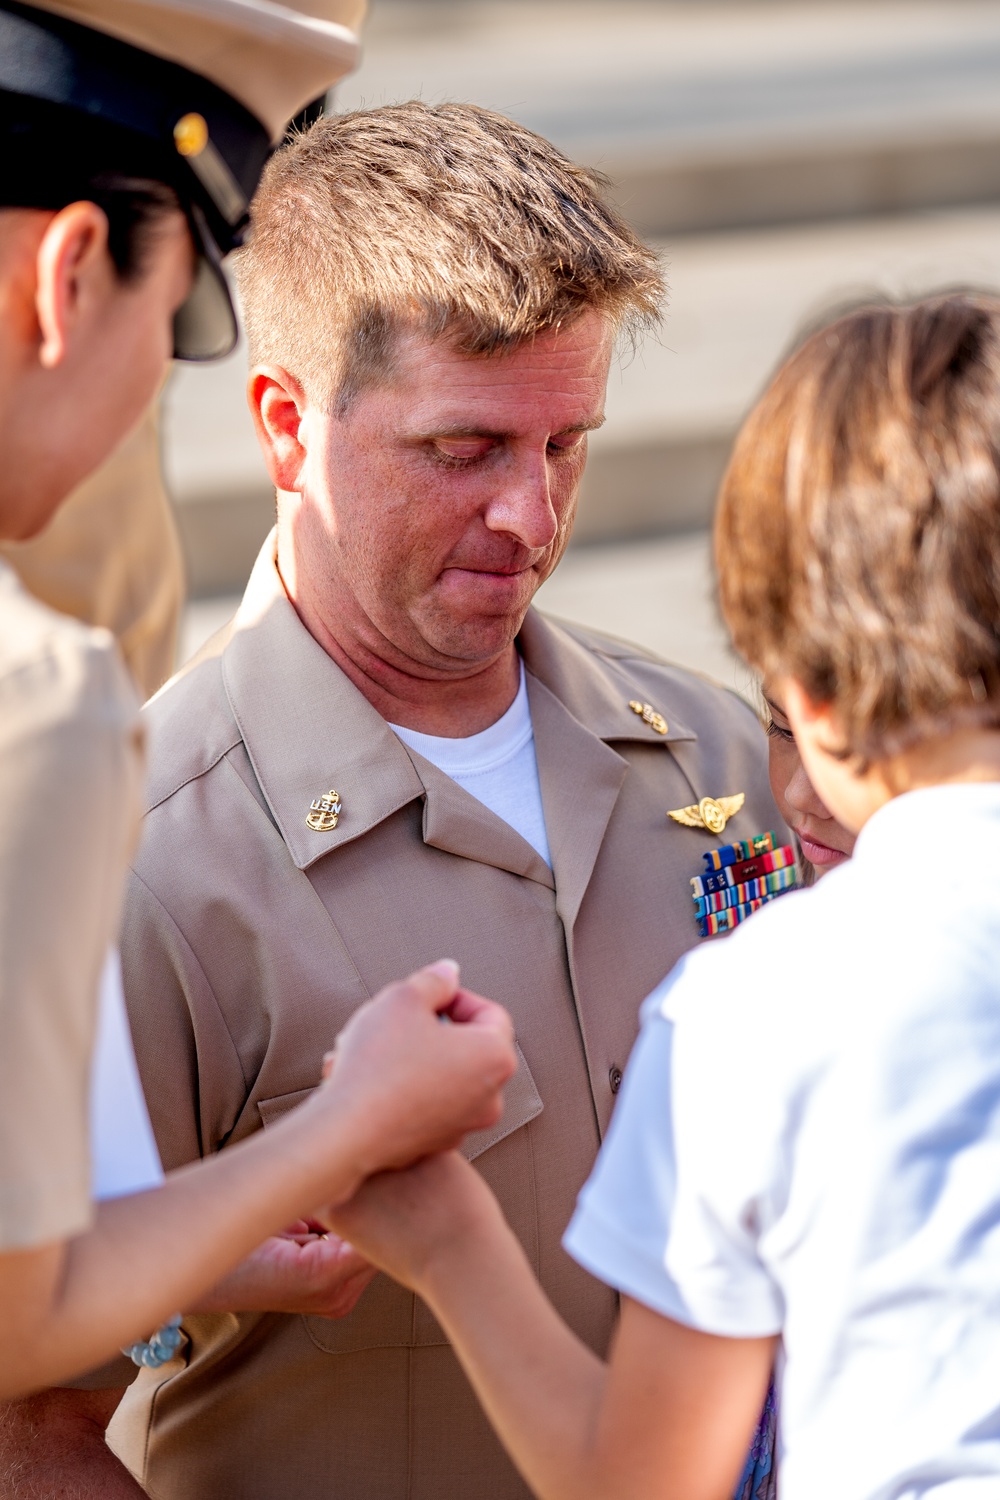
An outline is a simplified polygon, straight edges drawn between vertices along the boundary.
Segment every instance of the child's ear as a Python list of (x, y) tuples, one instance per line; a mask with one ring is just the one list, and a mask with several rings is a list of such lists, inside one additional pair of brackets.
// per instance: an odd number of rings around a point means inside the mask
[(834, 705), (813, 699), (797, 679), (791, 677), (781, 679), (776, 690), (779, 700), (783, 703), (787, 718), (798, 741), (800, 732), (811, 740), (817, 741), (830, 751), (840, 743), (839, 727)]

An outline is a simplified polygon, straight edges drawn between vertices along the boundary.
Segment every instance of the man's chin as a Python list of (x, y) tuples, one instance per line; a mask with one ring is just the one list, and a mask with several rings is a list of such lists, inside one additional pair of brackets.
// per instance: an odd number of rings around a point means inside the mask
[[(464, 578), (477, 580), (473, 586), (456, 588), (451, 578), (449, 588), (426, 602), (428, 606), (417, 623), (425, 640), (443, 655), (469, 662), (488, 662), (510, 647), (517, 635), (539, 584), (536, 575), (522, 573), (508, 576), (469, 573)], [(494, 587), (494, 580), (501, 580), (500, 585)]]
[(474, 665), (481, 664), (485, 666), (511, 647), (521, 627), (528, 605), (503, 615), (480, 616), (460, 621), (442, 618), (440, 614), (422, 623), (421, 632), (425, 641), (440, 656)]

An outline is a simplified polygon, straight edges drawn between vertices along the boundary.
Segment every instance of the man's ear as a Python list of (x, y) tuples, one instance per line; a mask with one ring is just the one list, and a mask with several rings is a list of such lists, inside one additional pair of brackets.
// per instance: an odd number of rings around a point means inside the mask
[(102, 209), (92, 202), (82, 201), (67, 205), (51, 218), (40, 241), (36, 263), (37, 282), (35, 304), (39, 335), (38, 359), (44, 368), (52, 369), (64, 362), (78, 330), (88, 328), (95, 310), (101, 306), (112, 289), (115, 272), (108, 246), (108, 220)]
[(247, 388), (247, 397), (257, 436), (269, 475), (277, 490), (285, 492), (296, 492), (307, 451), (300, 434), (308, 400), (299, 381), (280, 366), (256, 366), (250, 373)]

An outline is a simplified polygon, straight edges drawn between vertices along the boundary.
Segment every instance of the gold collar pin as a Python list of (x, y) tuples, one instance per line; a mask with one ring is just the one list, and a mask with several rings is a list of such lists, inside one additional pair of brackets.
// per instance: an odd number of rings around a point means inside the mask
[(668, 731), (668, 725), (666, 719), (649, 704), (636, 700), (630, 700), (628, 706), (635, 714), (641, 717), (644, 723), (654, 730), (657, 734), (666, 735)]
[(717, 836), (724, 831), (729, 820), (744, 806), (745, 794), (740, 792), (729, 796), (719, 798), (705, 797), (697, 804), (669, 811), (668, 816), (676, 822), (686, 827), (703, 828)]
[(307, 826), (314, 831), (326, 833), (336, 828), (342, 811), (342, 803), (338, 792), (330, 789), (312, 802), (306, 820)]

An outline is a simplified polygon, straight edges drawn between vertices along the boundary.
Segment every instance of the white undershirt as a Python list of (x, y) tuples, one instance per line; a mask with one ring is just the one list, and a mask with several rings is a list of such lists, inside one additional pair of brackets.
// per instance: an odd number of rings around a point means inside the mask
[(91, 1068), (90, 1127), (91, 1169), (91, 1193), (98, 1202), (156, 1187), (163, 1181), (162, 1169), (139, 1078), (125, 1006), (118, 952), (109, 952), (100, 980), (97, 1030)]
[(427, 759), (517, 831), (551, 868), (524, 668), (521, 663), (519, 691), (512, 705), (499, 720), (478, 734), (462, 738), (432, 736), (395, 725), (389, 725), (405, 744)]

